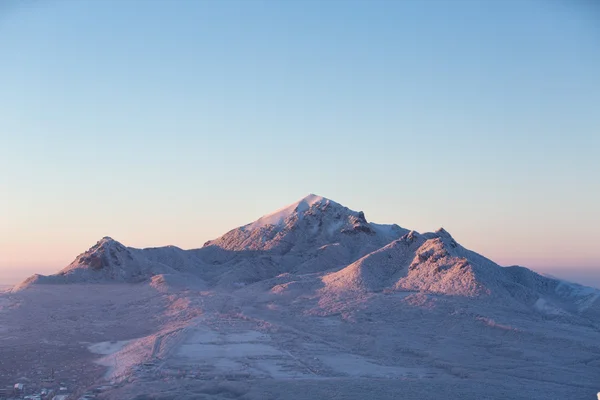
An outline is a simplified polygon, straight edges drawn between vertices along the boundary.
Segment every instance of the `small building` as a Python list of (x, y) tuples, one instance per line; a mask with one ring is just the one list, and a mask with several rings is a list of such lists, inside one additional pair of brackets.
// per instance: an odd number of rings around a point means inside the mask
[(43, 395), (44, 400), (52, 400), (54, 396), (54, 389), (43, 389), (46, 390), (46, 393), (44, 394)]
[(23, 393), (24, 389), (24, 384), (20, 383), (15, 383), (13, 388), (15, 396), (16, 395), (20, 395)]

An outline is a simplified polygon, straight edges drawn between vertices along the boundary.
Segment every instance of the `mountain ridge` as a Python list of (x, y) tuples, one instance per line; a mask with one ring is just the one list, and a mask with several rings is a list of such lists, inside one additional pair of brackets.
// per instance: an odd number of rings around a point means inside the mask
[(247, 224), (231, 230), (197, 249), (185, 250), (172, 246), (139, 249), (127, 247), (107, 235), (57, 274), (46, 276), (36, 274), (14, 288), (20, 290), (37, 283), (119, 282), (136, 283), (152, 280), (156, 276), (181, 276), (200, 285), (236, 288), (271, 279), (282, 274), (297, 276), (316, 273), (323, 290), (333, 293), (347, 293), (393, 291), (405, 291), (471, 298), (490, 297), (531, 307), (545, 313), (567, 312), (593, 316), (600, 315), (600, 291), (543, 276), (523, 267), (502, 267), (485, 257), (462, 246), (443, 227), (433, 232), (420, 233), (403, 228), (395, 224), (388, 225), (369, 222), (362, 211), (355, 211), (324, 197), (311, 194), (303, 198)]

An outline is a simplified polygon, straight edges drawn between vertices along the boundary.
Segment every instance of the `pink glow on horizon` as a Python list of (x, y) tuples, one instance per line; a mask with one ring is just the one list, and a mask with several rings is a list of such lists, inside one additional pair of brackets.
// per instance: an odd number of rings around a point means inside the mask
[[(67, 266), (78, 255), (96, 243), (103, 235), (94, 239), (81, 236), (78, 240), (61, 241), (56, 237), (43, 241), (30, 243), (25, 241), (14, 240), (10, 243), (2, 242), (0, 262), (0, 283), (16, 283), (35, 273), (46, 274), (52, 274)], [(515, 251), (516, 255), (489, 246), (489, 242), (478, 243), (476, 239), (467, 244), (454, 233), (454, 238), (464, 246), (483, 255), (502, 266), (519, 265), (527, 267), (541, 273), (546, 273), (566, 279), (571, 279), (581, 284), (600, 285), (600, 267), (594, 259), (583, 256), (575, 257), (565, 253), (562, 257), (551, 257), (543, 256), (545, 250), (539, 246), (533, 246)], [(137, 237), (123, 238), (110, 236), (128, 246), (141, 248), (161, 246), (172, 244), (185, 249), (201, 247), (204, 242), (220, 235), (216, 235), (199, 240), (191, 239), (176, 241), (163, 241), (153, 235)]]

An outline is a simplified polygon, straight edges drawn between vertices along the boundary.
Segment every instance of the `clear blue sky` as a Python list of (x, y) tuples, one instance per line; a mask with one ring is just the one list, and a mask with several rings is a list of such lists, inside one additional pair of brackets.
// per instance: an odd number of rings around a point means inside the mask
[(600, 10), (593, 2), (561, 0), (419, 1), (273, 1), (9, 0), (0, 4), (0, 281), (20, 279), (33, 271), (48, 273), (61, 268), (105, 234), (136, 248), (170, 244), (189, 249), (313, 192), (364, 212), (370, 221), (388, 222), (424, 232), (444, 226), (459, 242), (503, 264), (520, 264), (544, 271), (584, 270), (591, 277), (600, 275)]

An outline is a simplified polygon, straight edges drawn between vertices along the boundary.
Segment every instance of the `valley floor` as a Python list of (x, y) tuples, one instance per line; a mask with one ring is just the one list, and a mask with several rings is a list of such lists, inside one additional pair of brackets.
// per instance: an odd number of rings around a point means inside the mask
[(0, 295), (0, 389), (21, 381), (29, 394), (62, 382), (74, 398), (96, 388), (97, 398), (114, 399), (414, 399), (593, 399), (600, 388), (600, 347), (598, 326), (525, 312), (518, 313), (499, 306), (478, 305), (466, 300), (406, 292), (365, 294), (348, 299), (324, 296), (310, 290), (299, 296), (262, 289), (260, 285), (245, 287), (234, 292), (147, 285), (109, 284), (103, 285), (34, 285), (23, 291)]

